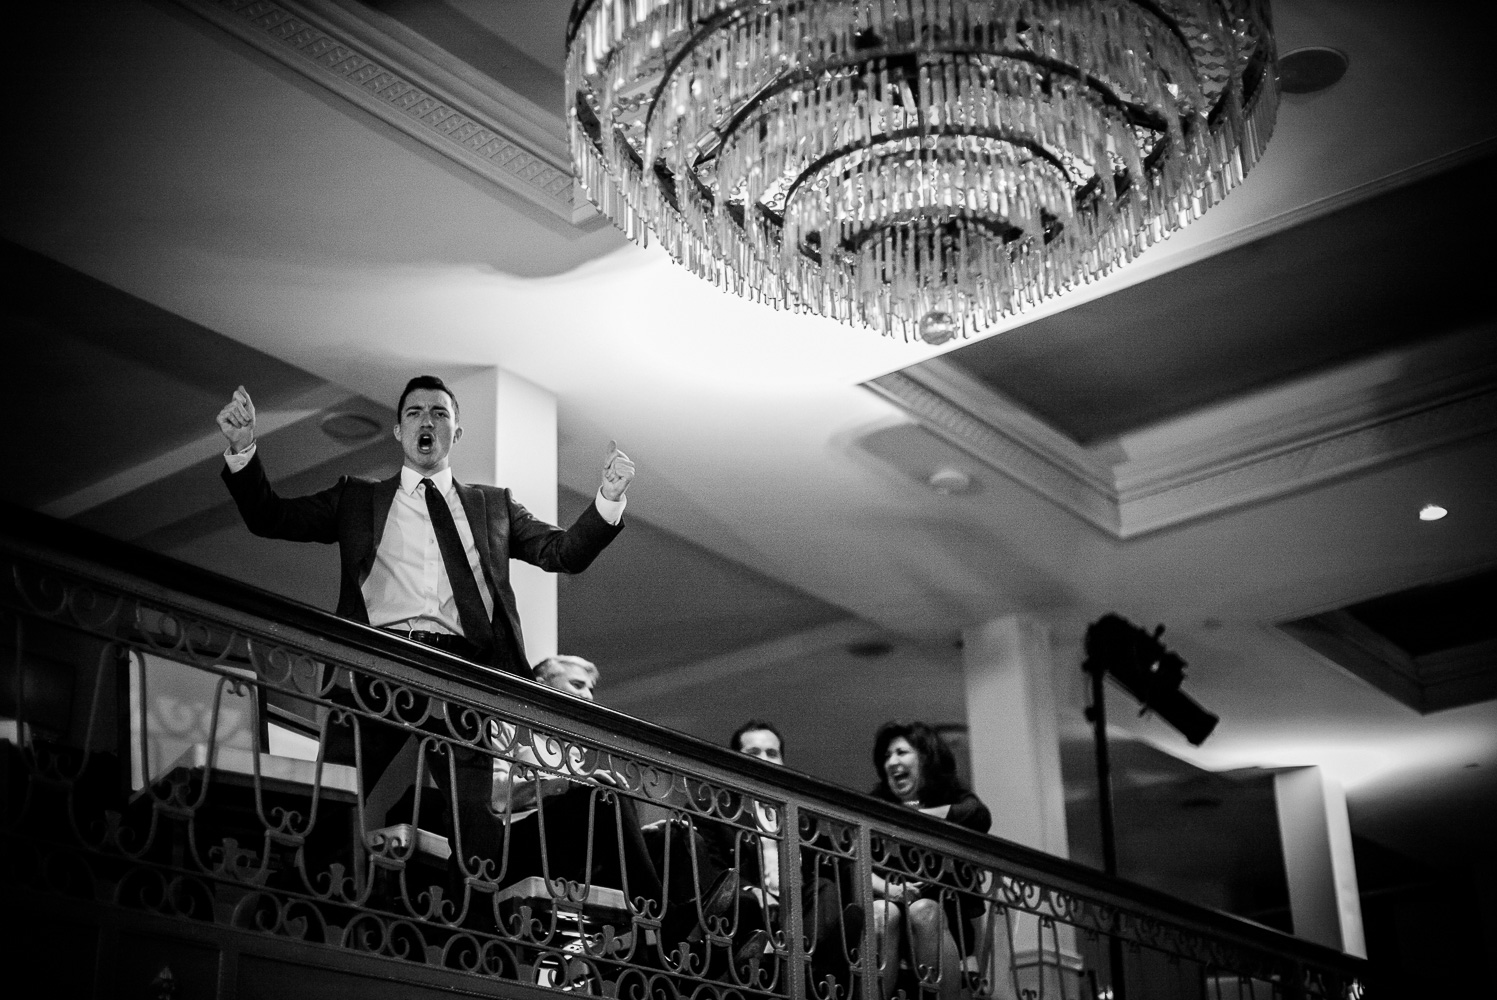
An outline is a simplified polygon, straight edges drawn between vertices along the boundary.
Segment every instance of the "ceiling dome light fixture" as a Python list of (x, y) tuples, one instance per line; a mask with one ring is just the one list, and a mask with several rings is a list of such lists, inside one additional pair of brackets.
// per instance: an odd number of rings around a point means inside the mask
[(1422, 521), (1435, 521), (1444, 518), (1448, 513), (1447, 509), (1436, 504), (1431, 503), (1427, 503), (1420, 509), (1418, 517)]
[(1278, 96), (1268, 0), (576, 0), (568, 25), (566, 87), (575, 175), (593, 203), (641, 245), (652, 231), (670, 254), (699, 276), (746, 297), (933, 344), (965, 336), (1105, 273), (1203, 213), (1236, 186), (1261, 155), (1274, 125)]
[(1324, 46), (1306, 46), (1291, 51), (1278, 58), (1278, 75), (1280, 91), (1290, 94), (1309, 94), (1325, 90), (1339, 81), (1345, 74), (1349, 65), (1349, 60), (1346, 54), (1340, 50)]
[(323, 417), (320, 423), (320, 428), (326, 435), (342, 444), (349, 445), (364, 443), (373, 440), (379, 436), (383, 425), (365, 414), (346, 411), (335, 411)]
[(965, 494), (972, 489), (973, 483), (971, 476), (961, 470), (948, 467), (942, 467), (931, 474), (927, 480), (927, 484), (933, 491), (946, 496)]

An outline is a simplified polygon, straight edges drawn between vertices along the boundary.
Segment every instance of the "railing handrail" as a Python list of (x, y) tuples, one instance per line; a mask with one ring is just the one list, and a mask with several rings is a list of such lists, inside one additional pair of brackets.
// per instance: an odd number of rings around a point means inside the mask
[(97, 579), (101, 583), (174, 607), (212, 605), (278, 626), (312, 634), (389, 665), (402, 681), (423, 674), (583, 723), (590, 730), (607, 732), (686, 762), (733, 775), (746, 786), (772, 789), (786, 799), (801, 798), (814, 810), (860, 815), (895, 833), (954, 846), (966, 854), (996, 859), (993, 866), (1020, 878), (1033, 877), (1050, 887), (1253, 950), (1275, 954), (1313, 966), (1343, 970), (1365, 979), (1366, 961), (1232, 914), (1202, 906), (996, 836), (980, 834), (789, 768), (772, 767), (723, 747), (593, 703), (581, 701), (524, 678), (476, 665), (442, 652), (141, 547), (0, 500), (0, 548), (43, 565)]

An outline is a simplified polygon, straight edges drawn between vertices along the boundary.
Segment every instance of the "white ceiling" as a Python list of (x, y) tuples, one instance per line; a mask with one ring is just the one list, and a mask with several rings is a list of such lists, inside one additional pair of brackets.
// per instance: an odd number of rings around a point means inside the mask
[[(1073, 655), (1084, 623), (1106, 610), (1170, 626), (1170, 638), (1191, 664), (1189, 690), (1224, 719), (1213, 739), (1196, 752), (1150, 719), (1117, 723), (1212, 769), (1321, 763), (1347, 781), (1358, 824), (1412, 850), (1412, 788), (1448, 814), (1497, 805), (1497, 703), (1420, 717), (1282, 636), (1270, 623), (1497, 563), (1497, 438), (1489, 435), (1126, 542), (1095, 531), (1061, 508), (953, 448), (950, 463), (970, 468), (981, 488), (966, 497), (939, 497), (863, 446), (868, 436), (911, 421), (860, 383), (942, 353), (731, 299), (608, 228), (576, 229), (499, 189), (174, 5), (132, 2), (36, 13), (57, 43), (15, 68), (46, 112), (25, 118), (24, 141), (7, 162), (3, 237), (355, 393), (388, 401), (416, 368), (448, 375), (499, 364), (555, 392), (560, 400), (563, 484), (590, 493), (603, 442), (615, 437), (640, 465), (630, 514), (909, 641), (911, 651), (878, 667), (836, 725), (846, 747), (815, 739), (816, 717), (797, 718), (799, 763), (831, 778), (864, 785), (866, 735), (918, 688), (935, 712), (961, 705), (954, 640), (964, 627), (1014, 611), (1048, 616)], [(1411, 0), (1284, 0), (1274, 5), (1280, 49), (1331, 44), (1351, 54), (1347, 78), (1320, 96), (1286, 99), (1266, 159), (1221, 207), (1118, 273), (1036, 311), (1046, 316), (1490, 151), (1497, 136), (1497, 107), (1485, 99), (1489, 5), (1463, 5), (1482, 29)], [(862, 668), (811, 648), (734, 675), (735, 707), (775, 715), (817, 690), (785, 686), (819, 676), (844, 689)], [(538, 60), (559, 60), (560, 0), (447, 4)], [(690, 681), (630, 708), (709, 737), (732, 727)], [(1398, 233), (1416, 254), (1445, 253), (1441, 233)], [(1413, 513), (1428, 498), (1451, 508), (1446, 521), (1423, 525)], [(1069, 703), (1080, 710), (1079, 671), (1071, 672)]]

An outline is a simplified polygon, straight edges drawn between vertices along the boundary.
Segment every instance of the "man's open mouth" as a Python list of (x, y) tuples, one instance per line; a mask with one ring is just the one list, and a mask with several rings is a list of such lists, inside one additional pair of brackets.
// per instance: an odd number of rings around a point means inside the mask
[(422, 451), (430, 451), (434, 443), (434, 438), (432, 434), (428, 432), (422, 432), (418, 437), (417, 441), (418, 449)]

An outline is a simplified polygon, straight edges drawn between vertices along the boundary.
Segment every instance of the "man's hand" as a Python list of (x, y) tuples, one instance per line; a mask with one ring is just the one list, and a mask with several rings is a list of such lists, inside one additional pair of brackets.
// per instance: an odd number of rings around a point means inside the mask
[(252, 400), (242, 384), (235, 391), (231, 400), (220, 412), (217, 417), (217, 423), (228, 442), (233, 453), (242, 453), (255, 441), (255, 410)]
[(610, 501), (616, 501), (622, 498), (635, 474), (635, 467), (631, 460), (623, 452), (619, 450), (615, 441), (611, 440), (607, 443), (609, 453), (605, 461), (602, 480), (601, 491), (604, 498)]

